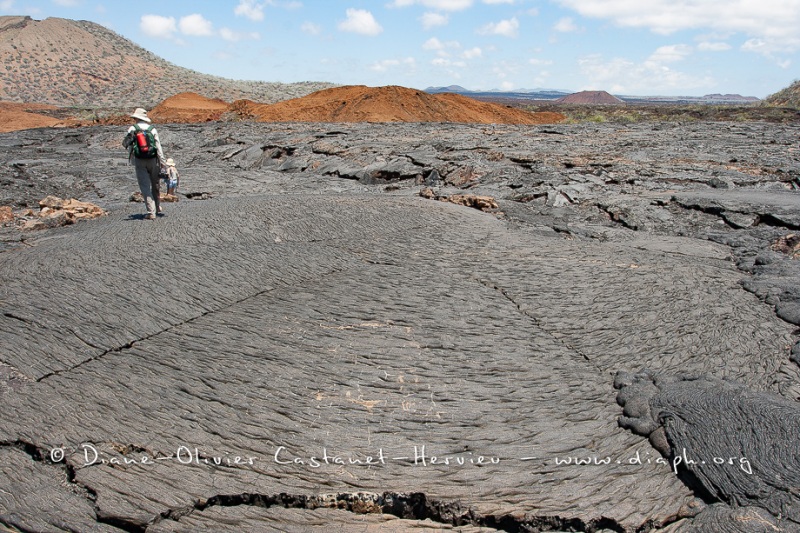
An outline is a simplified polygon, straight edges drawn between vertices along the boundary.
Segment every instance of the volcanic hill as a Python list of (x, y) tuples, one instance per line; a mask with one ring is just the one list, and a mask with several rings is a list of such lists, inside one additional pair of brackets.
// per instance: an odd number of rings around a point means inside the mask
[(64, 106), (118, 107), (153, 106), (172, 95), (188, 91), (200, 93), (212, 98), (251, 99), (262, 102), (273, 102), (305, 95), (334, 84), (310, 82), (288, 84), (231, 80), (203, 74), (177, 66), (151, 53), (127, 39), (100, 25), (86, 21), (52, 18), (39, 21), (27, 16), (0, 16), (0, 61), (4, 68), (0, 69), (0, 100), (15, 102), (33, 102)]
[(616, 97), (605, 91), (582, 91), (580, 92), (571, 94), (563, 97), (556, 100), (557, 103), (570, 104), (603, 105), (625, 105), (624, 101)]
[(456, 94), (429, 94), (422, 91), (396, 86), (389, 86), (373, 88), (362, 86), (346, 86), (322, 90), (301, 98), (288, 100), (270, 105), (255, 104), (250, 102), (234, 102), (232, 107), (240, 113), (260, 121), (277, 122), (443, 122), (457, 123), (538, 124), (560, 122), (567, 118), (560, 114), (550, 112), (538, 113), (476, 100)]
[(800, 80), (796, 80), (789, 86), (767, 97), (764, 102), (765, 105), (779, 107), (784, 107), (800, 109)]
[(196, 93), (186, 92), (169, 97), (150, 110), (148, 116), (157, 122), (166, 123), (193, 123), (204, 122), (222, 119), (223, 115), (230, 111), (230, 105), (223, 100), (207, 98)]

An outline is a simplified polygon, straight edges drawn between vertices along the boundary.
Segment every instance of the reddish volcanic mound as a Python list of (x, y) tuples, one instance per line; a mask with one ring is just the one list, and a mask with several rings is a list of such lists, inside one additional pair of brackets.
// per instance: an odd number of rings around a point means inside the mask
[[(319, 91), (306, 96), (269, 105), (246, 100), (238, 100), (230, 104), (218, 99), (211, 99), (192, 92), (179, 93), (163, 101), (147, 113), (155, 123), (196, 123), (237, 118), (267, 122), (428, 122), (494, 124), (548, 124), (562, 122), (567, 118), (556, 112), (530, 112), (516, 108), (477, 100), (455, 94), (429, 94), (422, 91), (396, 86), (372, 88), (364, 86), (345, 86)], [(59, 109), (54, 107), (34, 104), (16, 104), (0, 102), (0, 132), (59, 125), (88, 125), (78, 120), (65, 121), (30, 112), (39, 109)], [(130, 119), (131, 108), (127, 113), (94, 120), (94, 124), (126, 124)]]
[(233, 106), (238, 112), (260, 121), (279, 122), (439, 122), (496, 124), (535, 124), (562, 122), (566, 118), (558, 113), (535, 113), (491, 103), (479, 101), (456, 94), (430, 94), (417, 90), (396, 86), (372, 88), (364, 86), (346, 86), (322, 90), (303, 97), (268, 105), (256, 104), (244, 101), (235, 102)]
[(556, 102), (566, 104), (577, 104), (600, 105), (625, 105), (624, 101), (616, 97), (605, 91), (581, 91), (583, 92), (574, 93), (558, 99)]
[(65, 125), (65, 121), (42, 114), (36, 113), (36, 111), (53, 110), (58, 109), (58, 107), (40, 104), (29, 104), (6, 102), (0, 101), (0, 132), (6, 132), (43, 127), (52, 127), (58, 125)]
[(147, 113), (155, 121), (165, 123), (189, 123), (219, 120), (229, 109), (229, 105), (223, 100), (207, 98), (195, 93), (185, 92), (173, 96), (163, 101)]

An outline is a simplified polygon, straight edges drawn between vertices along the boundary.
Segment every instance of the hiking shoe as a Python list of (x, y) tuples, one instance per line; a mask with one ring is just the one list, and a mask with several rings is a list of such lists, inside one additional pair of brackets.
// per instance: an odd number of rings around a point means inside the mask
[(163, 207), (161, 206), (159, 206), (157, 210), (158, 214), (162, 214), (163, 212)]
[(148, 220), (152, 220), (156, 219), (156, 215), (151, 213), (149, 213), (144, 217)]

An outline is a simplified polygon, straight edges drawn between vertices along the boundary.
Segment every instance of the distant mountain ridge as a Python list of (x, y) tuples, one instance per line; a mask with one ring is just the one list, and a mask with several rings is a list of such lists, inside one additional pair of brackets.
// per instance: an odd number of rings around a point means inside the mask
[(431, 94), (452, 93), (466, 95), (476, 97), (488, 97), (495, 96), (503, 98), (513, 98), (543, 100), (554, 100), (571, 94), (571, 91), (566, 91), (551, 89), (520, 89), (509, 91), (496, 90), (482, 91), (474, 91), (466, 89), (458, 85), (453, 85), (445, 87), (428, 87), (424, 91)]
[(267, 103), (303, 96), (336, 85), (322, 82), (276, 83), (232, 80), (204, 74), (172, 64), (101, 25), (86, 21), (52, 18), (39, 21), (27, 16), (0, 16), (0, 96), (0, 100), (15, 102), (37, 102), (61, 106), (124, 107), (139, 106), (150, 107), (174, 94), (190, 91), (212, 98), (219, 98), (229, 101), (245, 98)]
[(667, 103), (671, 104), (684, 103), (719, 104), (749, 104), (761, 101), (757, 97), (743, 96), (736, 94), (710, 94), (702, 96), (645, 96), (623, 95), (611, 95), (603, 91), (584, 91), (576, 92), (552, 89), (517, 89), (509, 91), (494, 90), (490, 91), (472, 91), (457, 85), (453, 85), (446, 87), (429, 87), (424, 91), (433, 94), (450, 92), (480, 98), (486, 98), (532, 100), (554, 101), (564, 99), (562, 103), (570, 103), (569, 96), (603, 92), (626, 103)]

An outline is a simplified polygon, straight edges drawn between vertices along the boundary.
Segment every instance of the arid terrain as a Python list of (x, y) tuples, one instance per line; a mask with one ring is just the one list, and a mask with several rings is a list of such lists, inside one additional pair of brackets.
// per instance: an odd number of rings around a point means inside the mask
[(333, 85), (321, 82), (303, 82), (288, 84), (231, 80), (203, 74), (167, 62), (108, 29), (92, 22), (55, 18), (37, 20), (23, 16), (6, 16), (0, 18), (0, 101), (45, 103), (63, 107), (151, 107), (174, 94), (190, 91), (203, 94), (210, 98), (251, 99), (261, 102), (272, 103), (287, 98), (302, 96)]
[[(205, 531), (610, 532), (794, 532), (800, 530), (800, 176), (800, 123), (796, 106), (644, 106), (489, 102), (398, 87), (253, 86), (251, 95), (225, 80), (190, 76), (147, 104), (113, 99), (115, 72), (144, 53), (126, 48), (106, 57), (107, 78), (67, 96), (18, 72), (3, 79), (0, 113), (0, 451), (0, 531), (163, 532)], [(122, 138), (135, 105), (146, 105), (182, 178), (162, 217), (146, 221)], [(89, 22), (2, 17), (0, 49), (17, 69), (43, 31), (88, 31), (97, 49), (124, 42)], [(102, 107), (80, 103), (88, 93), (102, 94)], [(21, 79), (39, 96), (20, 99)], [(796, 83), (780, 96), (790, 103)]]
[[(165, 149), (182, 173), (179, 197), (157, 221), (143, 220), (141, 204), (129, 201), (136, 186), (120, 143), (124, 126), (34, 129), (1, 134), (4, 205), (15, 206), (1, 233), (0, 279), (2, 286), (0, 393), (7, 408), (2, 411), (0, 521), (12, 530), (149, 531), (442, 531), (795, 531), (800, 518), (796, 496), (800, 383), (800, 293), (800, 207), (795, 124), (734, 122), (508, 125), (437, 123), (263, 123), (242, 121), (160, 125)], [(105, 209), (105, 216), (61, 226), (48, 204), (47, 224), (35, 224), (38, 199), (48, 195), (77, 198)]]

